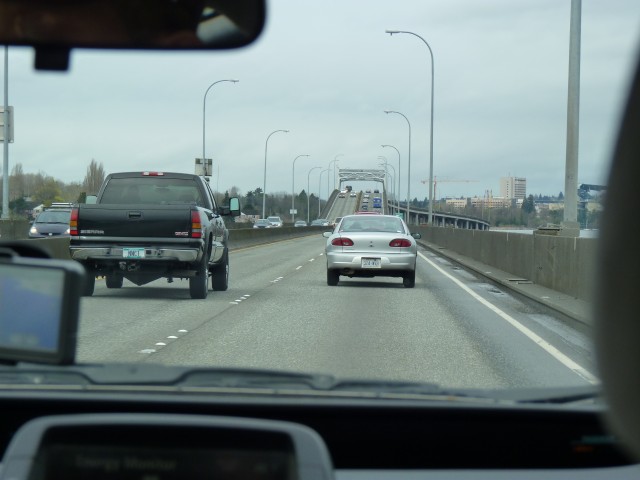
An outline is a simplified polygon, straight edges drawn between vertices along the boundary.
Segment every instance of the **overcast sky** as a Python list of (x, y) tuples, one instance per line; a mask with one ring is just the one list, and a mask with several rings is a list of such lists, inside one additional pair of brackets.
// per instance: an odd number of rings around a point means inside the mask
[[(9, 102), (16, 110), (15, 141), (10, 148), (10, 168), (19, 161), (26, 172), (42, 172), (66, 181), (81, 181), (91, 158), (103, 163), (106, 172), (149, 170), (193, 172), (194, 157), (202, 157), (202, 111), (204, 91), (214, 80), (238, 78), (240, 83), (218, 83), (207, 95), (206, 156), (214, 158), (214, 174), (219, 166), (220, 176), (211, 183), (223, 190), (235, 185), (243, 192), (263, 186), (265, 140), (273, 130), (288, 129), (268, 140), (267, 192), (291, 191), (293, 158), (308, 153), (296, 163), (296, 191), (306, 188), (309, 168), (326, 167), (340, 153), (339, 168), (376, 168), (382, 155), (398, 170), (397, 153), (381, 144), (395, 145), (401, 153), (401, 194), (407, 194), (408, 125), (400, 115), (383, 113), (385, 109), (400, 111), (411, 121), (411, 197), (426, 198), (429, 186), (420, 182), (429, 177), (430, 62), (427, 47), (412, 35), (386, 35), (385, 29), (409, 30), (423, 36), (433, 48), (435, 63), (434, 175), (442, 180), (471, 181), (438, 183), (438, 196), (483, 195), (487, 189), (499, 194), (499, 177), (509, 175), (526, 177), (528, 193), (556, 194), (564, 189), (568, 52), (570, 0), (395, 0), (387, 2), (372, 0), (269, 0), (267, 25), (258, 43), (246, 49), (211, 53), (161, 53), (73, 52), (70, 73), (35, 73), (31, 49), (9, 49)], [(579, 183), (604, 183), (615, 130), (640, 41), (640, 2), (636, 0), (582, 0), (582, 30)], [(311, 174), (311, 192), (318, 192), (318, 169)], [(328, 174), (323, 175), (323, 198)]]

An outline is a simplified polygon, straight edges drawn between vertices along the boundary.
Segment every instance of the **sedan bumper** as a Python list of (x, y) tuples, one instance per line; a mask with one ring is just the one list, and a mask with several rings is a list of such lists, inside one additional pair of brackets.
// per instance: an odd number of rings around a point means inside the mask
[[(356, 252), (327, 252), (327, 269), (338, 270), (343, 274), (347, 275), (352, 274), (363, 274), (367, 276), (378, 276), (390, 275), (396, 272), (401, 272), (414, 271), (416, 263), (416, 254), (411, 252), (392, 254), (380, 254)], [(380, 258), (380, 268), (362, 268), (362, 258)]]

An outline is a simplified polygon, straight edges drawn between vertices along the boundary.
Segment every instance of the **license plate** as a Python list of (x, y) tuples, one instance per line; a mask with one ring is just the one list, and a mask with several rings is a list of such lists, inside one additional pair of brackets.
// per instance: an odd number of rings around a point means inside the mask
[(145, 249), (143, 248), (123, 248), (123, 257), (126, 258), (136, 258), (138, 259), (145, 258)]
[(377, 268), (381, 268), (381, 259), (379, 258), (362, 258), (361, 261), (361, 265), (363, 269), (368, 268), (373, 269)]

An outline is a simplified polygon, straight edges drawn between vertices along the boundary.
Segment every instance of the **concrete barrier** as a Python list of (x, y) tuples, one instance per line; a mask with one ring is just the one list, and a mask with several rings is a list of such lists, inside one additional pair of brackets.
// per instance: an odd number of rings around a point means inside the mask
[(515, 233), (459, 229), (452, 228), (423, 226), (411, 229), (420, 233), (426, 241), (487, 265), (512, 274), (516, 277), (529, 280), (535, 283), (582, 300), (590, 300), (592, 296), (597, 245), (597, 238), (575, 238), (541, 235), (531, 235)]
[(317, 227), (278, 227), (280, 228), (257, 229), (250, 228), (244, 229), (235, 229), (229, 230), (229, 246), (230, 250), (264, 244), (276, 241), (290, 239), (312, 235), (321, 235), (323, 231), (331, 229), (328, 227), (323, 228)]
[(13, 219), (7, 220), (0, 220), (0, 240), (16, 240), (27, 239), (29, 234), (30, 224), (29, 220), (21, 219), (17, 220)]
[[(234, 229), (229, 231), (229, 246), (230, 250), (265, 244), (278, 241), (313, 235), (320, 235), (328, 228), (310, 227), (280, 227), (282, 228), (262, 229)], [(29, 242), (34, 242), (47, 251), (53, 258), (64, 259), (70, 259), (69, 250), (69, 237), (58, 237), (55, 238), (30, 239)]]

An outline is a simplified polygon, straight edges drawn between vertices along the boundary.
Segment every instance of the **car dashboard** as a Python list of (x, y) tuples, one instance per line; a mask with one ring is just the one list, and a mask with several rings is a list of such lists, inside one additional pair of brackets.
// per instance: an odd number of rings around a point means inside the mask
[(438, 478), (582, 478), (639, 478), (640, 468), (626, 456), (617, 441), (602, 424), (602, 406), (584, 405), (580, 407), (542, 404), (508, 405), (455, 400), (434, 402), (403, 400), (320, 398), (302, 395), (291, 398), (269, 395), (213, 395), (131, 392), (82, 392), (9, 390), (0, 394), (0, 436), (4, 453), (0, 479), (92, 478), (97, 479), (143, 478), (147, 479), (214, 478), (270, 480), (317, 479), (361, 480), (380, 478), (402, 480)]

